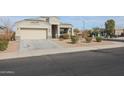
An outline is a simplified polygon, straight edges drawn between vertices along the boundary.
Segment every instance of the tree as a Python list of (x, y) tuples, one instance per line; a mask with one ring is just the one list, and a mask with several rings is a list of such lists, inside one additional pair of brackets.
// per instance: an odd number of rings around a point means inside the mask
[(11, 40), (13, 34), (13, 30), (14, 24), (12, 24), (12, 23), (9, 18), (10, 17), (3, 16), (5, 17), (0, 17), (0, 25), (6, 28), (5, 33), (5, 35), (6, 39)]
[(100, 28), (99, 27), (95, 27), (94, 29), (93, 27), (93, 32), (91, 33), (95, 36), (99, 36), (98, 35), (100, 31)]
[(74, 34), (76, 35), (81, 31), (77, 28), (74, 29)]
[(112, 19), (108, 20), (105, 22), (105, 28), (107, 35), (108, 36), (112, 37), (114, 35), (115, 29), (115, 21)]

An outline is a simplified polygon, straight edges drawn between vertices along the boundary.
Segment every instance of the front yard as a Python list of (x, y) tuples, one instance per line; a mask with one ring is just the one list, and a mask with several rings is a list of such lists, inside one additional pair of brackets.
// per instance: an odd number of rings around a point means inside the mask
[(54, 39), (53, 41), (62, 46), (65, 48), (79, 47), (91, 47), (103, 45), (112, 45), (113, 44), (112, 41), (108, 41), (96, 42), (96, 40), (94, 39), (89, 43), (86, 42), (85, 39), (83, 39), (75, 44), (72, 44), (71, 39), (65, 39), (61, 41), (58, 39)]
[(17, 52), (19, 47), (19, 42), (15, 41), (9, 41), (7, 49), (4, 51), (0, 51), (0, 53), (4, 53), (13, 52)]

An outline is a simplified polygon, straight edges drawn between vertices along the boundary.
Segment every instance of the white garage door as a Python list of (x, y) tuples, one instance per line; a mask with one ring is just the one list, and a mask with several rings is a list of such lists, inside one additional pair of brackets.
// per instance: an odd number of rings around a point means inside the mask
[(21, 40), (28, 39), (33, 39), (31, 40), (38, 39), (46, 39), (47, 37), (47, 29), (35, 28), (21, 28), (21, 32), (20, 30), (21, 34)]

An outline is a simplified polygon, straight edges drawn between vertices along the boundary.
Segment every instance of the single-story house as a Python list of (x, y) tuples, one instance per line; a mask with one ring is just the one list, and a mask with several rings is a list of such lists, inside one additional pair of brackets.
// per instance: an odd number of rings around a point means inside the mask
[[(120, 36), (124, 35), (124, 29), (116, 29), (115, 28), (114, 33), (116, 36)], [(106, 30), (104, 29), (100, 29), (100, 32), (102, 36), (106, 36), (107, 34), (106, 35)]]
[(19, 40), (23, 40), (28, 39), (33, 40), (42, 39), (46, 39), (59, 38), (59, 36), (65, 33), (70, 34), (68, 35), (72, 35), (74, 34), (73, 31), (73, 26), (70, 24), (66, 23), (62, 23), (58, 17), (54, 16), (46, 16), (44, 17), (40, 17), (29, 19), (25, 19), (17, 22), (16, 25), (16, 39)]
[(115, 31), (115, 35), (120, 36), (123, 34), (124, 34), (124, 29), (116, 29)]

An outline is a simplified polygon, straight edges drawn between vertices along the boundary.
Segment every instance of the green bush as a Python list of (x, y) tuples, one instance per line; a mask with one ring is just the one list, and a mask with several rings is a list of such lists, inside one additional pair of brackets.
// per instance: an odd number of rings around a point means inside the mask
[(103, 41), (102, 40), (102, 38), (100, 37), (96, 37), (96, 41), (99, 42)]
[(71, 40), (73, 44), (77, 43), (79, 39), (78, 36), (71, 36)]
[(85, 39), (87, 43), (90, 43), (92, 41), (92, 37), (90, 37), (86, 36)]
[(63, 34), (63, 39), (69, 39), (69, 35), (67, 34)]
[(0, 51), (3, 51), (7, 49), (8, 45), (8, 40), (0, 40)]

